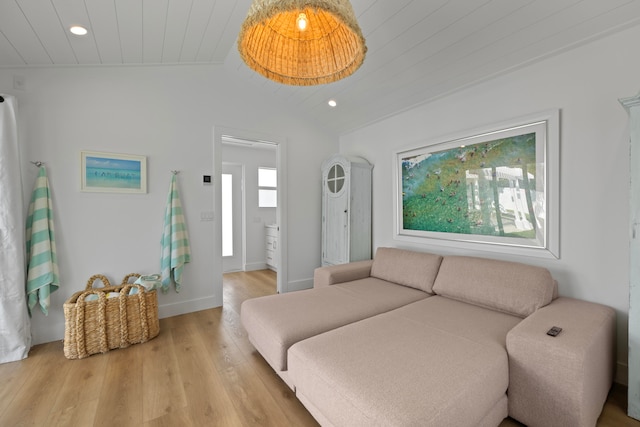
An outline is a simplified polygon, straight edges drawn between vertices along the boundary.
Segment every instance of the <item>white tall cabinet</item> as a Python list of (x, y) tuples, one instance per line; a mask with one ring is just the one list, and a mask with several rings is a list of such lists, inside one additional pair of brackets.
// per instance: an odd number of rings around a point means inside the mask
[(630, 134), (630, 243), (629, 251), (630, 257), (629, 263), (630, 267), (629, 276), (630, 285), (628, 331), (628, 415), (640, 421), (640, 93), (634, 97), (619, 100), (628, 111), (630, 116), (629, 126)]
[(371, 182), (372, 166), (364, 158), (335, 155), (322, 163), (322, 257), (321, 262), (323, 266), (341, 264), (349, 262), (370, 259), (372, 254), (371, 244), (371, 207), (372, 187)]

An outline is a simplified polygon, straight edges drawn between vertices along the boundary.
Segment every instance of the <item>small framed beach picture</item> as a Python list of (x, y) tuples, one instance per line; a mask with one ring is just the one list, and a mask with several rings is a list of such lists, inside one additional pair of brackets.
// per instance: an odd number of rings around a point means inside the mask
[(86, 192), (147, 193), (146, 172), (146, 157), (138, 155), (121, 154), (87, 151), (80, 151), (81, 179), (81, 191)]

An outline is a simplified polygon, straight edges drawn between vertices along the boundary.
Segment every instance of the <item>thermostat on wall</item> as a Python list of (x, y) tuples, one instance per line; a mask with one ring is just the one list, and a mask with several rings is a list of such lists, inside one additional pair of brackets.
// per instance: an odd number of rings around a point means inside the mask
[(202, 179), (203, 185), (211, 185), (212, 183), (212, 176), (210, 175), (203, 175), (203, 181)]

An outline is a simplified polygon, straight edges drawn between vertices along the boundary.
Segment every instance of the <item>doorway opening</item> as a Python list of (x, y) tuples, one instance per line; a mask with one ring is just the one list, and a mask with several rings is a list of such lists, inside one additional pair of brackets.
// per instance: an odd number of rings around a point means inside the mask
[[(283, 139), (269, 137), (235, 129), (214, 127), (214, 211), (219, 213), (219, 220), (214, 230), (214, 262), (218, 268), (213, 269), (220, 272), (219, 280), (215, 280), (216, 295), (222, 295), (223, 274), (230, 272), (251, 272), (269, 269), (276, 278), (276, 292), (286, 292), (286, 244), (286, 218), (285, 214), (286, 198), (285, 143)], [(265, 170), (267, 176), (276, 176), (276, 182), (259, 184), (258, 174), (264, 174)], [(274, 228), (277, 232), (276, 243), (268, 236)], [(273, 257), (278, 261), (275, 265), (272, 261)]]

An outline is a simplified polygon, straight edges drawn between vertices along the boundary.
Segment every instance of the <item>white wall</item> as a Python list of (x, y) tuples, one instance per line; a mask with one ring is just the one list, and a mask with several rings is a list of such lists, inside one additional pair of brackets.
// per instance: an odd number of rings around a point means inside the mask
[[(626, 381), (628, 298), (629, 291), (628, 226), (629, 156), (628, 115), (618, 102), (618, 98), (636, 95), (640, 87), (640, 57), (635, 54), (640, 36), (640, 27), (635, 27), (508, 74), (479, 84), (434, 102), (420, 106), (341, 137), (341, 153), (363, 156), (374, 164), (373, 175), (373, 224), (374, 246), (400, 246), (441, 253), (460, 253), (525, 262), (547, 267), (558, 281), (560, 294), (605, 304), (617, 309), (618, 318), (618, 381)], [(393, 184), (392, 168), (394, 151), (421, 141), (436, 141), (441, 136), (496, 123), (553, 108), (561, 108), (560, 163), (560, 259), (525, 258), (513, 255), (479, 251), (474, 253), (438, 246), (426, 239), (423, 245), (396, 241), (393, 237)]]
[(248, 271), (266, 268), (266, 255), (265, 248), (266, 242), (265, 225), (276, 223), (276, 208), (270, 208), (258, 207), (258, 167), (276, 168), (276, 148), (261, 148), (259, 143), (254, 147), (245, 147), (223, 144), (222, 149), (222, 161), (245, 166), (244, 186), (246, 229), (245, 245), (246, 261), (246, 270)]
[[(320, 259), (320, 163), (338, 149), (338, 139), (299, 117), (295, 111), (255, 95), (219, 66), (180, 66), (176, 67), (105, 67), (0, 69), (0, 92), (16, 95), (19, 105), (19, 138), (23, 147), (23, 172), (26, 202), (38, 170), (27, 161), (37, 159), (46, 163), (52, 188), (61, 286), (52, 296), (52, 308), (47, 318), (37, 311), (31, 323), (35, 344), (62, 338), (64, 329), (63, 303), (73, 293), (84, 288), (87, 278), (96, 273), (103, 273), (117, 283), (128, 272), (158, 272), (163, 213), (172, 169), (180, 170), (179, 185), (191, 239), (192, 261), (185, 269), (182, 291), (159, 295), (160, 317), (221, 305), (221, 271), (214, 271), (213, 222), (200, 222), (200, 212), (213, 210), (213, 186), (202, 186), (201, 175), (213, 172), (213, 125), (276, 135), (287, 140), (288, 189), (297, 196), (288, 198), (289, 258), (289, 281), (309, 283)], [(148, 193), (143, 195), (84, 193), (79, 191), (79, 151), (85, 149), (148, 156)], [(12, 90), (14, 74), (25, 77), (25, 91)]]

